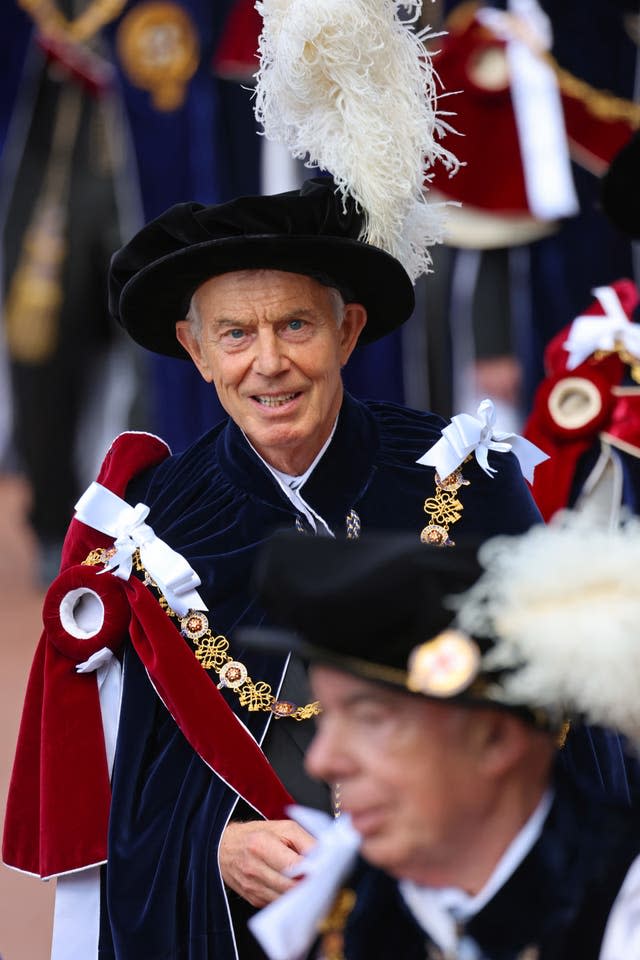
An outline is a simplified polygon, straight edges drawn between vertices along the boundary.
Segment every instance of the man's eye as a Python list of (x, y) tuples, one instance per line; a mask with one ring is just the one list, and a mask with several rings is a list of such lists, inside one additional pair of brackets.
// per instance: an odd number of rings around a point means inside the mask
[(288, 328), (293, 331), (297, 331), (302, 330), (305, 324), (305, 321), (298, 319), (293, 319), (288, 322)]
[(234, 328), (227, 331), (227, 336), (231, 339), (235, 340), (239, 340), (243, 338), (245, 334), (244, 330), (240, 328)]

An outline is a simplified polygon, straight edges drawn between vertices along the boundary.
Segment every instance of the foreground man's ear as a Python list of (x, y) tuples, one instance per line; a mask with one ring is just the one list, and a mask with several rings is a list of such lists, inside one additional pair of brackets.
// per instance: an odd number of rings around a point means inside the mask
[(555, 752), (553, 738), (546, 732), (536, 730), (524, 720), (506, 711), (492, 710), (477, 711), (479, 715), (472, 734), (480, 768), (489, 777), (499, 777), (524, 764), (531, 770), (539, 766), (546, 770)]

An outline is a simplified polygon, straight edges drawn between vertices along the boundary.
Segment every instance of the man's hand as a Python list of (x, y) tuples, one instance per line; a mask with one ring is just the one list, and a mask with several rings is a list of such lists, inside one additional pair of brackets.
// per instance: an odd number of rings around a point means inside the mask
[(242, 823), (229, 823), (222, 837), (219, 848), (219, 863), (224, 883), (254, 906), (260, 908), (271, 902), (294, 885), (295, 880), (283, 876), (282, 871), (300, 860), (302, 855), (315, 844), (315, 839), (295, 822), (288, 820), (275, 821), (254, 821)]

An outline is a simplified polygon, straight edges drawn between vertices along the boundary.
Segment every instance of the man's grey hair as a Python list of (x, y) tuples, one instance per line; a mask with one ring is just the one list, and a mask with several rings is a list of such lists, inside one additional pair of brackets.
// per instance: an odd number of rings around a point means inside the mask
[(196, 301), (196, 290), (191, 298), (188, 311), (185, 319), (191, 324), (191, 328), (194, 336), (197, 340), (200, 340), (202, 329), (202, 322), (199, 310)]
[[(188, 311), (185, 319), (190, 322), (194, 336), (199, 340), (202, 333), (202, 319), (196, 301), (197, 289), (191, 297)], [(342, 325), (346, 303), (339, 289), (326, 285), (333, 306), (336, 322), (339, 329)]]

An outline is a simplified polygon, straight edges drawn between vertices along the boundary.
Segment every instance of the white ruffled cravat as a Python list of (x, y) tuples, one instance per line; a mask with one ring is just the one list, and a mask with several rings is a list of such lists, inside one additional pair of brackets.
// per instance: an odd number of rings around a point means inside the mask
[(498, 472), (487, 463), (489, 450), (502, 453), (513, 452), (519, 462), (523, 474), (528, 481), (532, 483), (535, 466), (547, 459), (547, 455), (531, 442), (517, 434), (495, 430), (496, 413), (493, 402), (489, 399), (484, 399), (480, 404), (477, 411), (477, 417), (464, 413), (454, 416), (448, 426), (443, 429), (441, 438), (421, 457), (417, 460), (418, 464), (433, 466), (441, 479), (446, 478), (461, 466), (469, 454), (474, 453), (478, 464), (490, 476)]
[(304, 876), (293, 888), (253, 916), (248, 922), (249, 928), (271, 960), (303, 960), (317, 936), (319, 925), (328, 913), (341, 884), (352, 868), (362, 839), (351, 824), (350, 818), (346, 813), (335, 819), (320, 811), (299, 806), (288, 807), (288, 815), (318, 839), (317, 843), (289, 873)]

